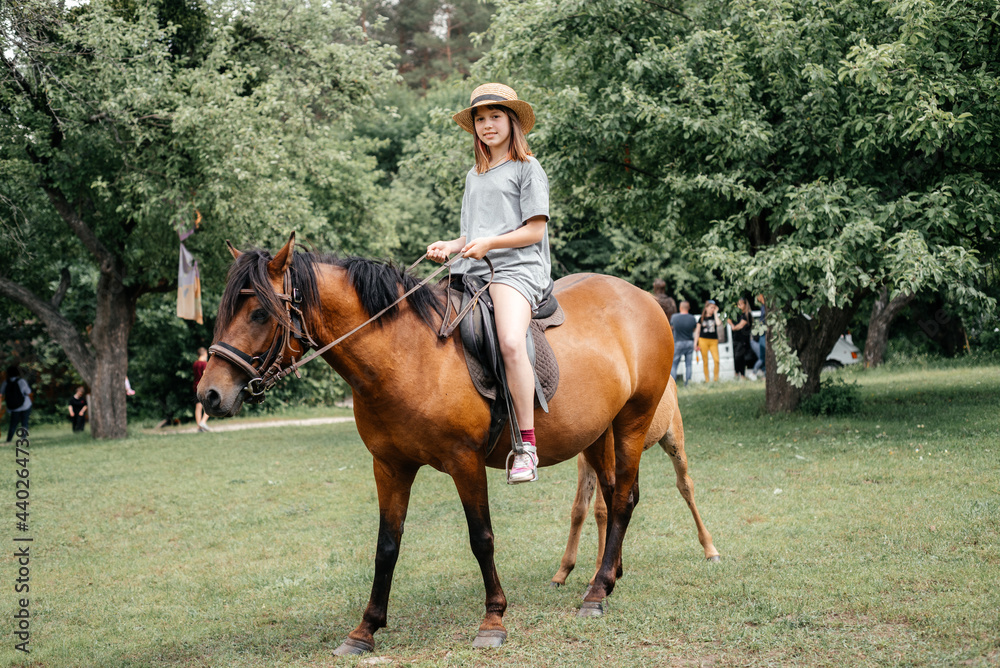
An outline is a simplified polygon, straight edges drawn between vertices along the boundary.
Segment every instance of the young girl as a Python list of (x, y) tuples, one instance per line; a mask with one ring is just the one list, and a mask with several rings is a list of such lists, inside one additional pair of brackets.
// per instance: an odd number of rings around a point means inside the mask
[(694, 336), (694, 342), (696, 354), (700, 353), (702, 358), (704, 375), (706, 384), (710, 379), (708, 361), (708, 356), (710, 352), (713, 359), (714, 380), (718, 382), (720, 366), (718, 344), (718, 332), (722, 326), (718, 311), (718, 307), (715, 301), (710, 299), (705, 304), (698, 324), (695, 329)]
[(546, 174), (530, 152), (525, 136), (535, 123), (533, 109), (528, 103), (518, 99), (514, 90), (502, 84), (492, 83), (479, 86), (472, 93), (470, 106), (453, 117), (459, 126), (474, 136), (475, 165), (467, 174), (461, 214), (461, 237), (448, 241), (438, 241), (427, 247), (427, 257), (442, 263), (453, 253), (461, 253), (463, 259), (454, 264), (454, 271), (488, 278), (489, 270), (482, 258), (488, 255), (496, 270), (490, 291), (506, 374), (525, 454), (515, 456), (508, 479), (511, 484), (538, 480), (534, 427), (534, 387), (533, 370), (527, 355), (526, 334), (532, 315), (550, 281), (551, 266), (547, 233), (548, 209), (548, 182)]

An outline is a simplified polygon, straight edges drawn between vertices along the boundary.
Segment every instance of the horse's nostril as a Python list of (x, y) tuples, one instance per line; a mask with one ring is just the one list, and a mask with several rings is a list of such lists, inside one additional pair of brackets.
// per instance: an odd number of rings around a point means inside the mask
[(213, 389), (209, 389), (206, 393), (206, 407), (213, 409), (219, 408), (220, 403), (220, 395), (217, 391)]

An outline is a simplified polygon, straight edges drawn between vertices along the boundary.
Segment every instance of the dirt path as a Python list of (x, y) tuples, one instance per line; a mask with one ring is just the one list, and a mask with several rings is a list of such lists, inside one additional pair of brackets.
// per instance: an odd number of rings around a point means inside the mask
[[(210, 432), (224, 432), (265, 428), (293, 426), (312, 426), (348, 422), (354, 422), (354, 417), (324, 417), (322, 418), (292, 419), (281, 419), (258, 421), (236, 421), (228, 420), (222, 421), (214, 420), (209, 423)], [(190, 434), (199, 432), (195, 425), (186, 425), (182, 427), (170, 427), (159, 429), (143, 430), (148, 433), (163, 435)]]

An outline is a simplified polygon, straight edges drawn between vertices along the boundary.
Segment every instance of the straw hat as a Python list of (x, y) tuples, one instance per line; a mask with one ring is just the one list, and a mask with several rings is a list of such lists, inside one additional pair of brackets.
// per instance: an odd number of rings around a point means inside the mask
[(519, 100), (515, 91), (508, 86), (497, 83), (489, 83), (478, 86), (472, 93), (470, 99), (470, 106), (453, 116), (454, 121), (468, 132), (475, 134), (474, 123), (471, 112), (475, 108), (481, 106), (504, 106), (515, 112), (525, 133), (529, 132), (534, 125), (535, 117), (531, 105), (523, 100)]

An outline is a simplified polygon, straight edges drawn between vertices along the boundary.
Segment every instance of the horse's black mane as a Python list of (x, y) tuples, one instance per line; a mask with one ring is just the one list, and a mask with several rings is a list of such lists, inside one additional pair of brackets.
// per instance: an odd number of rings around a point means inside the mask
[[(421, 281), (391, 261), (376, 260), (354, 256), (340, 258), (334, 255), (309, 252), (294, 253), (291, 273), (294, 286), (301, 292), (303, 303), (301, 307), (305, 313), (314, 312), (319, 306), (319, 295), (314, 268), (316, 264), (327, 264), (341, 267), (345, 269), (364, 309), (371, 316), (386, 308), (400, 297), (401, 290), (407, 291)], [(272, 256), (267, 250), (252, 249), (243, 253), (230, 268), (227, 277), (227, 284), (221, 300), (216, 326), (216, 339), (228, 328), (236, 314), (241, 296), (240, 290), (253, 289), (262, 308), (280, 323), (289, 325), (284, 305), (274, 294), (267, 268)], [(443, 317), (444, 308), (443, 295), (429, 286), (424, 286), (408, 297), (407, 301), (428, 326), (435, 327), (433, 314)], [(399, 313), (398, 307), (393, 307), (376, 322), (381, 324), (390, 320)]]

